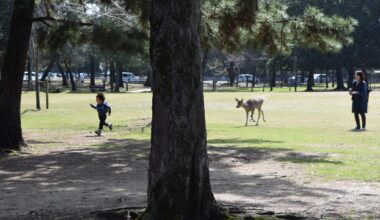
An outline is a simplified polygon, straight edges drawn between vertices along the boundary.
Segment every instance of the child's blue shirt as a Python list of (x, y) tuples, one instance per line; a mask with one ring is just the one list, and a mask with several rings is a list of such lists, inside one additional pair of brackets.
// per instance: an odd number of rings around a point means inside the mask
[(106, 102), (101, 103), (103, 104), (98, 104), (95, 106), (92, 105), (93, 108), (97, 110), (99, 115), (106, 115), (107, 113), (111, 114), (111, 106)]

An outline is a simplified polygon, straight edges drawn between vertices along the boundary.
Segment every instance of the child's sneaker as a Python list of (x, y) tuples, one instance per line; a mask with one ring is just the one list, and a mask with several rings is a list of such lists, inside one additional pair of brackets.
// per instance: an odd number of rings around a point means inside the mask
[(110, 132), (111, 131), (113, 130), (113, 126), (111, 122), (109, 125)]
[(366, 132), (364, 131), (369, 131), (365, 128), (361, 128), (363, 129), (360, 131)]
[(102, 131), (100, 130), (96, 130), (95, 133), (99, 136), (101, 136)]

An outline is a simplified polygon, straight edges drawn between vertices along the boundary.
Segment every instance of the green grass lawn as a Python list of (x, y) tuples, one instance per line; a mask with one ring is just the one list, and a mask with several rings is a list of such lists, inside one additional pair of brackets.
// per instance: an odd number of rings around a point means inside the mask
[[(227, 147), (264, 149), (269, 151), (284, 150), (291, 152), (295, 155), (299, 153), (309, 155), (321, 155), (317, 157), (284, 157), (282, 161), (299, 164), (308, 168), (310, 174), (328, 179), (380, 180), (380, 140), (379, 136), (380, 128), (380, 93), (376, 92), (371, 94), (370, 103), (370, 112), (368, 116), (368, 132), (357, 133), (349, 131), (355, 127), (353, 116), (350, 112), (351, 106), (350, 96), (345, 92), (295, 93), (285, 92), (265, 93), (231, 92), (205, 93), (206, 115), (209, 145), (221, 147)], [(24, 131), (27, 137), (43, 132), (45, 136), (68, 138), (74, 134), (94, 131), (97, 126), (97, 113), (89, 107), (89, 103), (94, 103), (95, 94), (74, 94), (70, 93), (50, 94), (50, 109), (37, 112), (33, 111), (35, 104), (34, 93), (24, 93), (22, 101), (22, 120)], [(142, 128), (149, 124), (151, 116), (151, 93), (135, 94), (124, 94), (106, 94), (107, 98), (113, 109), (113, 114), (110, 119), (114, 124), (115, 131), (111, 134), (107, 133), (104, 135), (117, 139), (126, 139), (149, 140), (151, 131), (147, 127), (142, 133)], [(262, 123), (257, 127), (252, 124), (248, 127), (244, 127), (245, 121), (245, 115), (244, 110), (235, 108), (236, 104), (234, 98), (242, 98), (246, 99), (253, 96), (263, 96), (267, 98), (264, 108), (267, 123)], [(44, 107), (44, 98), (41, 103)]]

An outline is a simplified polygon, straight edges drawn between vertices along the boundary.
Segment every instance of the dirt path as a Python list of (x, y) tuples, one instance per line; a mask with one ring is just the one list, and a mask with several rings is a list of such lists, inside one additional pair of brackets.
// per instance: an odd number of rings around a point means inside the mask
[[(79, 134), (69, 140), (41, 141), (31, 141), (33, 147), (30, 153), (20, 156), (0, 159), (0, 219), (30, 219), (34, 216), (49, 216), (44, 219), (78, 219), (93, 211), (135, 206), (140, 207), (145, 206), (146, 196), (149, 143), (144, 141), (97, 138), (90, 135)], [(273, 211), (277, 213), (295, 213), (320, 219), (337, 219), (343, 216), (355, 219), (363, 218), (380, 219), (380, 183), (375, 183), (348, 181), (338, 181), (330, 182), (320, 181), (306, 174), (302, 165), (279, 161), (278, 159), (289, 156), (308, 157), (317, 155), (296, 155), (285, 150), (272, 151), (243, 148), (223, 148), (209, 147), (210, 161), (213, 190), (218, 201), (225, 204), (231, 204), (243, 207), (251, 213), (259, 213), (265, 211)], [(95, 145), (102, 146), (95, 149)], [(38, 137), (28, 137), (32, 139)]]

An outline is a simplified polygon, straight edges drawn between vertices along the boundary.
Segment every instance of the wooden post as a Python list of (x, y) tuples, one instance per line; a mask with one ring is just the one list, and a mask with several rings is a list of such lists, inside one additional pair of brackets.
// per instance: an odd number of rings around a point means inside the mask
[(48, 80), (45, 80), (46, 84), (46, 109), (49, 109), (49, 84)]
[(298, 65), (297, 67), (298, 63), (298, 58), (295, 52), (294, 60), (294, 64), (295, 80), (294, 91), (297, 92), (298, 86)]
[(41, 110), (40, 99), (40, 92), (39, 75), (39, 56), (38, 47), (36, 50), (36, 61), (35, 65), (36, 71), (35, 79), (36, 93), (36, 108), (37, 110)]

